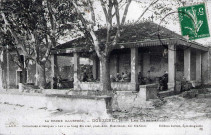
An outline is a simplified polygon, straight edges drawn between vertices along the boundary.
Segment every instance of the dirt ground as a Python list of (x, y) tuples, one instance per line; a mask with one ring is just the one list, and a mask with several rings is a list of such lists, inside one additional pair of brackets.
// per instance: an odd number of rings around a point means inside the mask
[[(94, 116), (86, 114), (79, 114), (72, 112), (66, 112), (62, 110), (50, 110), (47, 108), (38, 108), (28, 107), (16, 104), (16, 105), (3, 102), (0, 103), (0, 135), (13, 135), (11, 134), (17, 135), (28, 134), (32, 135), (44, 133), (47, 134), (70, 135), (75, 134), (73, 135), (96, 134), (115, 134), (117, 135), (122, 134), (126, 135), (131, 134), (151, 134), (155, 135), (160, 134), (171, 134), (178, 135), (185, 134), (189, 133), (193, 135), (201, 134), (211, 134), (209, 126), (211, 122), (211, 98), (200, 97), (200, 98), (195, 97), (193, 98), (185, 98), (181, 95), (177, 95), (164, 98), (160, 101), (159, 99), (154, 101), (155, 109), (133, 109), (132, 112), (114, 112), (110, 119), (121, 119), (122, 122), (113, 122), (108, 123), (100, 122), (96, 122), (96, 118)], [(180, 124), (180, 128), (166, 128), (161, 130), (160, 124), (168, 122), (172, 124), (165, 124), (169, 126), (178, 122), (175, 121), (188, 121), (186, 122), (192, 121), (192, 125), (196, 124), (204, 126), (201, 128), (184, 128), (184, 122)], [(128, 128), (122, 127), (114, 128), (108, 127), (112, 124), (118, 126), (135, 124), (130, 120), (140, 120), (135, 123), (138, 127), (134, 127)], [(30, 126), (33, 125), (37, 125), (38, 123), (41, 125), (54, 126), (54, 128), (47, 127), (43, 128), (34, 128), (24, 127), (24, 125)], [(76, 123), (72, 122), (64, 122), (64, 120), (84, 120), (81, 122)], [(63, 122), (53, 122), (49, 123), (45, 120), (63, 120)], [(80, 128), (77, 126), (81, 124), (89, 126), (89, 128)], [(66, 127), (58, 127), (61, 126), (67, 126), (68, 124), (75, 127), (68, 128)], [(103, 127), (99, 128), (93, 126), (102, 126), (104, 123), (108, 128)], [(14, 125), (16, 127), (9, 127)], [(93, 124), (93, 119), (95, 121)], [(139, 126), (144, 126), (144, 128)], [(95, 133), (92, 131), (95, 130)]]
[(178, 95), (177, 96), (173, 96), (164, 98), (164, 100), (159, 107), (157, 107), (154, 109), (135, 109), (131, 112), (130, 113), (128, 112), (125, 113), (121, 112), (115, 112), (114, 115), (117, 118), (129, 119), (132, 118), (147, 120), (147, 119), (157, 121), (161, 121), (188, 120), (199, 120), (210, 119), (211, 121), (211, 98), (194, 98), (190, 99), (184, 98)]

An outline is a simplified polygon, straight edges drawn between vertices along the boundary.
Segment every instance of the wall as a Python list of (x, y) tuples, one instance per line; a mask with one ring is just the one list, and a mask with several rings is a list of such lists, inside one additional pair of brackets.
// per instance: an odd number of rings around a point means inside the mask
[(195, 50), (191, 50), (191, 80), (196, 80), (196, 54)]
[(59, 71), (58, 72), (61, 78), (64, 79), (68, 79), (72, 77), (73, 77), (73, 58), (69, 56), (57, 56), (57, 60), (58, 68)]
[[(73, 78), (73, 74), (74, 74), (73, 70), (74, 66), (74, 62), (73, 57), (69, 56), (57, 56), (57, 61), (58, 65), (59, 75), (60, 75), (62, 79), (66, 79), (70, 80), (70, 78)], [(93, 65), (93, 63), (91, 59), (87, 58), (79, 58), (79, 61), (80, 65)]]
[(130, 65), (131, 63), (130, 56), (131, 58), (130, 49), (122, 49), (120, 50), (116, 50), (111, 53), (110, 60), (110, 73), (111, 75), (115, 75), (115, 77), (117, 73), (120, 73), (120, 75), (123, 71), (125, 74), (126, 70), (127, 72), (131, 72), (131, 65)]
[(181, 50), (177, 50), (176, 55), (176, 81), (178, 81), (182, 80), (182, 79), (184, 75), (184, 51), (182, 48)]
[(168, 71), (168, 68), (167, 57), (163, 57), (162, 54), (163, 53), (152, 53), (154, 52), (150, 53), (151, 54), (144, 53), (143, 58), (144, 59), (143, 62), (143, 68), (142, 73), (144, 77), (145, 77), (153, 78), (160, 77), (166, 72), (164, 71)]
[(112, 107), (113, 111), (124, 111), (128, 112), (129, 111), (133, 111), (133, 109), (150, 108), (152, 108), (153, 107), (151, 101), (148, 100), (153, 99), (157, 99), (157, 85), (155, 84), (151, 84), (149, 85), (140, 85), (139, 88), (140, 86), (139, 92), (129, 91), (116, 91), (116, 92), (113, 97)]
[[(164, 48), (162, 47), (152, 47), (148, 48), (139, 48), (138, 70), (138, 71), (143, 73), (143, 77), (148, 77), (153, 78), (162, 76), (164, 73), (164, 72), (168, 70), (167, 56), (163, 56), (163, 53), (162, 55)], [(111, 55), (110, 60), (110, 70), (112, 75), (116, 75), (117, 72), (121, 73), (124, 72), (131, 72), (131, 63), (130, 59), (131, 55), (130, 53), (130, 49), (124, 49), (122, 50), (117, 50), (116, 52), (113, 52), (114, 55)], [(120, 55), (119, 56), (118, 64), (115, 65), (115, 56), (115, 55)], [(115, 68), (116, 65), (120, 67), (117, 67), (117, 71)], [(117, 52), (118, 51), (118, 54)], [(148, 72), (149, 71), (151, 72)]]
[(208, 84), (209, 82), (209, 73), (210, 75), (209, 69), (209, 65), (210, 59), (209, 52), (202, 52), (202, 83), (204, 84)]
[[(38, 95), (28, 93), (26, 94), (15, 94), (5, 93), (1, 93), (0, 96), (0, 102), (7, 102), (10, 104), (15, 104), (23, 105), (29, 107), (42, 108), (46, 107), (48, 110), (52, 110), (61, 109), (65, 111), (77, 113), (82, 114), (87, 114), (92, 115), (96, 117), (103, 117), (108, 116), (108, 113), (110, 113), (111, 107), (111, 98), (109, 97), (93, 97), (85, 96), (87, 97), (81, 96), (82, 97), (78, 96), (58, 95), (50, 95), (36, 94)], [(34, 101), (39, 101), (39, 104), (38, 102)]]
[(10, 87), (11, 88), (17, 88), (16, 83), (16, 71), (18, 68), (17, 64), (13, 61), (15, 57), (14, 55), (10, 55), (9, 71), (9, 79), (10, 83), (9, 81)]
[[(102, 91), (102, 88), (100, 83), (98, 82), (78, 82), (74, 84), (75, 90), (88, 90), (92, 91), (90, 90), (95, 91)], [(126, 91), (135, 91), (136, 84), (135, 84), (128, 82), (113, 82), (112, 81), (111, 86), (113, 90)]]
[(27, 82), (30, 83), (35, 83), (36, 81), (36, 66), (35, 62), (33, 62), (31, 61), (28, 66), (28, 73)]
[[(161, 46), (162, 47), (147, 47), (139, 48), (138, 70), (138, 72), (142, 72), (144, 78), (145, 77), (149, 77), (152, 79), (157, 78), (155, 77), (160, 77), (163, 75), (165, 71), (168, 71), (168, 57), (166, 53), (164, 56), (164, 50), (165, 48)], [(127, 71), (130, 72), (131, 69), (130, 64), (130, 49), (122, 49), (124, 50), (119, 50), (115, 51), (111, 54), (110, 61), (110, 69), (111, 75), (117, 76), (116, 75), (116, 73), (119, 72), (119, 73)], [(182, 48), (181, 50), (177, 50), (176, 55), (176, 80), (178, 80), (178, 81), (182, 79), (184, 74), (184, 51)], [(193, 53), (192, 63), (192, 67), (194, 71), (195, 71), (195, 54)], [(119, 55), (119, 60), (116, 60), (115, 56), (115, 55)], [(194, 80), (195, 72), (191, 72)], [(115, 66), (120, 66), (116, 68), (118, 69), (115, 69)], [(117, 65), (115, 62), (116, 61), (119, 63)]]

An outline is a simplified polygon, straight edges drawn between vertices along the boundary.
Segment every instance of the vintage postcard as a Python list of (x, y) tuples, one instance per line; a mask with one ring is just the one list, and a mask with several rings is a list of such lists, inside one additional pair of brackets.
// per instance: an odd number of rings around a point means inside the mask
[(211, 39), (210, 35), (211, 25), (211, 0), (0, 0), (0, 135), (130, 135), (211, 135)]

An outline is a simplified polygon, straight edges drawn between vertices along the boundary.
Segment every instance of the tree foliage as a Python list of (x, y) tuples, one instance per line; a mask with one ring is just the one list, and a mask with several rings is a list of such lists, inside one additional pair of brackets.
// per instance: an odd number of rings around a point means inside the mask
[[(0, 29), (2, 41), (1, 45), (8, 45), (14, 49), (16, 49), (19, 53), (24, 55), (26, 59), (24, 60), (32, 60), (36, 62), (40, 66), (42, 70), (45, 70), (45, 64), (49, 57), (51, 48), (56, 46), (60, 37), (67, 34), (71, 34), (71, 29), (75, 29), (74, 26), (77, 20), (77, 16), (72, 9), (72, 4), (67, 0), (20, 0), (16, 1), (1, 1), (0, 21), (1, 29)], [(39, 75), (43, 76), (42, 73)]]

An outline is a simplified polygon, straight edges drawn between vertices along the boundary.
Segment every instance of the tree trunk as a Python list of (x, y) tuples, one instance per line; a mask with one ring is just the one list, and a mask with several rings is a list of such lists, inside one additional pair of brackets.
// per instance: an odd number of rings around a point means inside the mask
[[(2, 91), (3, 87), (3, 71), (1, 66), (0, 68), (0, 88)], [(1, 62), (0, 64), (2, 64)]]
[(36, 69), (37, 67), (37, 74), (38, 72), (37, 76), (37, 80), (38, 86), (42, 89), (44, 89), (46, 84), (46, 80), (45, 69), (45, 65), (37, 64)]
[(103, 57), (101, 58), (100, 59), (100, 64), (101, 62), (100, 70), (101, 68), (100, 77), (100, 81), (102, 85), (102, 89), (104, 94), (107, 94), (111, 92), (112, 91), (111, 87), (110, 74), (110, 69), (109, 58), (107, 57)]
[(22, 83), (26, 83), (27, 81), (27, 72), (26, 68), (23, 68), (22, 71)]

